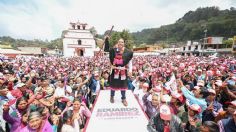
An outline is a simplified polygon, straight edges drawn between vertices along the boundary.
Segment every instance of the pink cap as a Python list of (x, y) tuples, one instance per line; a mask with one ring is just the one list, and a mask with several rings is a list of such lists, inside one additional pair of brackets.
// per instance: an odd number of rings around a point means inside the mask
[(164, 104), (160, 107), (160, 115), (161, 119), (166, 120), (171, 120), (171, 111), (169, 106)]
[(198, 86), (194, 86), (195, 91), (196, 90), (200, 89), (200, 87)]
[(221, 74), (221, 73), (218, 69), (216, 72), (217, 77), (218, 76), (222, 75)]
[(149, 84), (148, 83), (144, 83), (143, 86), (144, 88), (148, 88), (149, 86)]
[(218, 86), (221, 87), (223, 84), (222, 80), (218, 80), (214, 83)]
[(175, 92), (171, 92), (171, 96), (177, 99), (181, 97), (182, 95), (176, 91)]
[(189, 106), (190, 109), (199, 113), (201, 112), (201, 107), (197, 104), (193, 104)]
[(199, 80), (197, 83), (197, 86), (204, 86), (204, 81), (203, 80)]
[(236, 106), (236, 100), (232, 101), (231, 100), (230, 104)]
[(184, 63), (180, 63), (180, 66), (178, 66), (182, 69), (184, 69), (185, 68), (185, 64)]
[(153, 91), (157, 92), (161, 92), (161, 89), (163, 89), (159, 86), (155, 86), (157, 87), (153, 88)]
[(87, 75), (89, 73), (87, 71), (83, 71), (82, 73), (83, 75)]
[(171, 70), (169, 69), (165, 72), (167, 73), (171, 73)]
[(162, 96), (161, 101), (165, 103), (172, 101), (171, 100), (171, 96), (170, 96), (167, 94), (166, 94)]
[(217, 94), (216, 93), (214, 89), (208, 89), (208, 92), (213, 94)]

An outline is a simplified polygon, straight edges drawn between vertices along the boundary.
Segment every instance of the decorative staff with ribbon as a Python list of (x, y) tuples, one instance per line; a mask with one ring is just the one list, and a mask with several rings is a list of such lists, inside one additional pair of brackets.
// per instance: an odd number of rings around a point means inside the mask
[[(112, 31), (114, 27), (115, 26), (112, 26), (108, 34), (109, 35), (106, 35), (105, 39), (100, 50), (98, 54), (101, 54), (102, 52), (102, 48), (103, 50), (103, 51), (108, 52), (109, 52), (109, 40), (108, 40), (111, 35)], [(103, 55), (104, 54), (102, 54), (102, 55)]]
[[(105, 36), (104, 41), (101, 48), (100, 49), (98, 53), (94, 59), (94, 61), (92, 63), (95, 68), (95, 60), (97, 60), (99, 56), (103, 56), (104, 54), (102, 53), (107, 52), (109, 52), (109, 39), (111, 35), (112, 31), (114, 27), (113, 24), (111, 28), (109, 31), (108, 35), (106, 35), (106, 38)], [(102, 50), (103, 48), (103, 52)]]

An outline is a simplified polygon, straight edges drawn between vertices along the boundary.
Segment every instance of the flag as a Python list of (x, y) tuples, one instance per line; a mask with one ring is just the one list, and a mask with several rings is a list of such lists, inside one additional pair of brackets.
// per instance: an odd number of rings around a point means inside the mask
[(175, 74), (172, 74), (172, 75), (169, 81), (165, 83), (166, 87), (170, 89), (171, 92), (176, 91), (177, 91), (177, 84)]
[(8, 105), (10, 106), (16, 103), (16, 99), (13, 99), (8, 101)]
[(106, 37), (105, 40), (104, 44), (105, 44), (104, 48), (104, 52), (109, 52), (109, 47), (110, 49), (109, 44), (109, 37)]

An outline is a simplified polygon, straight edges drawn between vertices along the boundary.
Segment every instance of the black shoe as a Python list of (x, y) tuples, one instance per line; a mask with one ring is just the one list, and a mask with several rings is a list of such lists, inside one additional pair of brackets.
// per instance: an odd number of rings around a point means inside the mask
[(114, 97), (110, 97), (110, 102), (113, 103), (114, 103)]

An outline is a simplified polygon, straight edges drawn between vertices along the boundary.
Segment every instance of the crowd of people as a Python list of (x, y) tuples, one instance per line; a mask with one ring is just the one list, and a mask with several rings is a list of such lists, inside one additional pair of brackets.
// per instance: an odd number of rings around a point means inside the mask
[[(147, 131), (156, 132), (180, 132), (184, 131), (193, 132), (236, 132), (236, 61), (234, 57), (225, 56), (217, 58), (189, 56), (169, 55), (171, 56), (134, 56), (132, 60), (132, 74), (128, 74), (128, 89), (132, 91), (149, 119), (147, 126)], [(111, 68), (108, 56), (60, 58), (54, 57), (28, 57), (20, 56), (14, 59), (1, 59), (0, 70), (0, 105), (3, 109), (0, 109), (0, 115), (1, 131), (20, 132), (67, 132), (82, 131), (91, 115), (91, 109), (100, 90), (105, 90), (109, 89)]]

